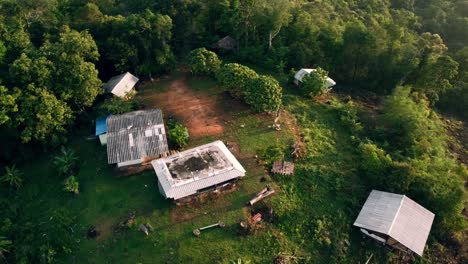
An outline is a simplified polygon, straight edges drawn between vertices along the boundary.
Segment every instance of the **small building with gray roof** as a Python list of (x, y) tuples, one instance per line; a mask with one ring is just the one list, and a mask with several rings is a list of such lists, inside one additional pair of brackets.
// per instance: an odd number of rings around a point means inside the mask
[(431, 228), (435, 215), (420, 205), (404, 195), (372, 190), (369, 196), (363, 206), (353, 226), (359, 227), (361, 232), (379, 242), (405, 252), (413, 252), (422, 256)]
[(128, 72), (126, 72), (126, 73), (115, 76), (110, 79), (103, 87), (106, 93), (109, 93), (119, 97), (125, 97), (126, 94), (133, 90), (134, 87), (139, 80), (136, 76), (133, 75)]
[(157, 158), (169, 151), (168, 147), (162, 112), (158, 109), (153, 109), (149, 110), (143, 110), (131, 112), (120, 115), (113, 115), (108, 117), (106, 121), (107, 127), (107, 152), (109, 164), (116, 164), (120, 167), (139, 164)]

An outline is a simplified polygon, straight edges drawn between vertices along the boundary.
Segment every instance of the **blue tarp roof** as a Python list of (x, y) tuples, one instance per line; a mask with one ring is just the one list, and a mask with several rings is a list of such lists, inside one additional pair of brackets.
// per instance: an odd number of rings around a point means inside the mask
[(111, 115), (100, 117), (96, 119), (96, 136), (107, 133), (107, 126), (106, 122), (107, 118)]

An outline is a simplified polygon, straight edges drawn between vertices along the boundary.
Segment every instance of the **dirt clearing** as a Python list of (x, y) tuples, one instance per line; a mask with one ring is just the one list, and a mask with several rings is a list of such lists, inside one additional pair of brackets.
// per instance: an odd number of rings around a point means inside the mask
[(219, 108), (217, 104), (216, 96), (211, 96), (200, 93), (195, 94), (188, 86), (185, 78), (181, 78), (173, 81), (165, 92), (156, 92), (142, 96), (147, 107), (162, 108), (166, 113), (166, 117), (172, 115), (182, 120), (187, 127), (191, 136), (196, 137), (222, 134), (224, 130), (222, 114), (222, 109)]

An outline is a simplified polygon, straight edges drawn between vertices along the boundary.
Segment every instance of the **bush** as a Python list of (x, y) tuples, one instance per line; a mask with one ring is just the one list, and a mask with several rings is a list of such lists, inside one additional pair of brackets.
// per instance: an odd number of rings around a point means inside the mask
[(188, 62), (188, 66), (191, 73), (196, 74), (203, 74), (211, 76), (215, 76), (218, 71), (220, 67), (221, 63), (216, 53), (209, 51), (204, 48), (197, 48), (199, 49), (192, 50), (189, 55)]
[(259, 154), (267, 166), (271, 166), (272, 165), (274, 161), (283, 159), (285, 154), (285, 148), (279, 144), (278, 143), (270, 146), (261, 151), (260, 152)]
[(79, 184), (75, 176), (71, 176), (67, 178), (64, 183), (64, 190), (68, 192), (71, 192), (75, 194), (79, 194)]
[(302, 91), (303, 91), (305, 95), (313, 97), (318, 96), (324, 94), (327, 90), (327, 78), (328, 72), (319, 67), (317, 67), (316, 71), (312, 72), (304, 77), (302, 80), (300, 87)]
[(278, 111), (282, 104), (282, 88), (279, 84), (277, 80), (270, 76), (261, 75), (257, 78), (250, 81), (247, 88), (247, 92), (246, 96), (245, 101), (253, 107), (256, 111), (261, 112)]
[(188, 133), (188, 129), (184, 126), (181, 124), (175, 124), (174, 127), (170, 128), (168, 133), (170, 141), (175, 145), (180, 148), (182, 148), (188, 144), (189, 135)]
[(223, 65), (220, 69), (217, 75), (217, 78), (221, 86), (227, 89), (231, 94), (233, 96), (237, 98), (244, 98), (246, 94), (248, 85), (251, 80), (258, 78), (258, 74), (253, 70), (246, 66), (240, 64), (234, 63), (229, 63)]
[(138, 109), (138, 102), (134, 97), (134, 93), (129, 93), (126, 97), (122, 98), (118, 97), (113, 97), (105, 100), (102, 104), (98, 106), (98, 111), (99, 115), (116, 114), (123, 114), (129, 112), (134, 111)]

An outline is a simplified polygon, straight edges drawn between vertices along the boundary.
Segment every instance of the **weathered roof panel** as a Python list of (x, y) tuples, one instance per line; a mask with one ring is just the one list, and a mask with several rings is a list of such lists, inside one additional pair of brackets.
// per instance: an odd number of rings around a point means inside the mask
[(113, 77), (104, 85), (104, 89), (107, 93), (111, 93), (119, 97), (123, 97), (130, 91), (131, 91), (139, 79), (135, 76), (131, 74), (128, 72)]
[[(151, 162), (163, 191), (163, 195), (167, 198), (179, 199), (197, 193), (198, 190), (213, 186), (233, 179), (245, 176), (245, 170), (242, 166), (227, 148), (220, 140), (175, 154), (168, 157), (155, 160)], [(186, 167), (191, 165), (186, 162), (192, 159), (205, 167), (200, 166), (198, 171)], [(217, 160), (205, 160), (213, 158)], [(176, 169), (173, 167), (179, 167)]]
[(354, 224), (355, 226), (388, 235), (396, 240), (419, 255), (422, 255), (432, 224), (434, 218), (434, 214), (404, 195), (395, 194), (381, 191), (373, 190), (366, 201)]
[(107, 118), (107, 122), (108, 134), (107, 143), (108, 163), (111, 164), (157, 156), (168, 151), (167, 140), (163, 122), (162, 112), (158, 109), (142, 111), (136, 111), (120, 115), (114, 115)]

